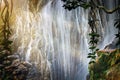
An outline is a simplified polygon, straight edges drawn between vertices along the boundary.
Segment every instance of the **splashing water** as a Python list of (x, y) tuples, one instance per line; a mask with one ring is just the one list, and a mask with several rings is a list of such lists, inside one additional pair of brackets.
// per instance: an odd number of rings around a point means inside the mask
[[(52, 1), (48, 1), (48, 2), (38, 13), (34, 14), (31, 13), (28, 9), (24, 10), (21, 9), (16, 16), (16, 21), (14, 25), (14, 34), (12, 37), (15, 47), (16, 53), (19, 53), (22, 57), (22, 59), (32, 63), (33, 64), (35, 64), (41, 73), (42, 77), (46, 77), (47, 76), (46, 74), (50, 73), (51, 80), (86, 80), (86, 76), (88, 73), (88, 65), (89, 59), (87, 59), (87, 55), (89, 51), (88, 46), (88, 35), (89, 31), (88, 24), (88, 11), (85, 11), (81, 8), (77, 8), (76, 10), (70, 11), (65, 10), (62, 6), (64, 4), (59, 0), (54, 0)], [(45, 80), (47, 79), (43, 79), (41, 80)], [(37, 79), (40, 80), (42, 79)]]

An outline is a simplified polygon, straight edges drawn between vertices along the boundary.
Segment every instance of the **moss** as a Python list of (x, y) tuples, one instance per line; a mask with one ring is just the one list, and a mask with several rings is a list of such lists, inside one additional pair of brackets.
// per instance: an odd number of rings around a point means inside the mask
[(119, 80), (120, 78), (120, 63), (117, 64), (113, 66), (109, 69), (107, 70), (106, 77), (107, 80)]
[[(112, 77), (112, 78), (116, 76), (117, 78), (119, 74), (118, 72), (120, 72), (120, 68), (119, 70), (120, 64), (119, 66), (120, 62), (120, 50), (118, 49), (115, 50), (103, 51), (98, 51), (97, 53), (98, 57), (96, 59), (95, 63), (89, 65), (90, 75), (90, 80), (118, 80), (116, 79), (109, 79), (109, 75), (113, 74), (112, 73), (116, 74), (116, 75)], [(114, 71), (115, 72), (112, 71), (113, 69)]]

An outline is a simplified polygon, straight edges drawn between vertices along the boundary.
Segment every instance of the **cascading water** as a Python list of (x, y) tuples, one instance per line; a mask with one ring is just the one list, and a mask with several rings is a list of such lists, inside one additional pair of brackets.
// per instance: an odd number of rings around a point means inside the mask
[[(106, 45), (110, 44), (113, 40), (114, 42), (116, 32), (117, 32), (116, 28), (114, 27), (115, 19), (117, 19), (116, 14), (115, 12), (111, 14), (108, 14), (103, 11), (101, 11), (100, 14), (99, 20), (103, 21), (101, 22), (101, 26), (102, 26), (101, 30), (98, 31), (101, 33), (102, 37), (100, 44), (98, 45), (100, 49), (104, 49)], [(107, 8), (105, 9), (107, 9), (111, 10), (115, 8), (116, 4), (115, 3), (115, 1), (119, 2), (116, 0), (109, 0), (103, 1), (105, 0), (100, 0), (102, 6), (103, 5)], [(103, 2), (104, 4), (102, 4)]]
[[(41, 74), (39, 75), (40, 77), (34, 80), (86, 80), (86, 76), (88, 73), (88, 65), (89, 59), (87, 59), (87, 55), (89, 51), (88, 44), (88, 35), (89, 31), (88, 24), (88, 11), (84, 11), (84, 9), (80, 8), (75, 9), (77, 10), (69, 11), (65, 10), (62, 6), (63, 4), (61, 0), (46, 0), (47, 2), (41, 9), (38, 13), (34, 14), (30, 12), (28, 8), (26, 9), (22, 9), (24, 8), (19, 9), (16, 16), (16, 21), (14, 25), (14, 34), (12, 37), (15, 47), (16, 53), (18, 53), (21, 55), (21, 59), (25, 60), (36, 66)], [(51, 79), (46, 79), (49, 75)]]
[(62, 0), (53, 0), (55, 1), (50, 1), (43, 7), (41, 11), (34, 15), (28, 11), (23, 11), (17, 15), (16, 20), (15, 28), (15, 32), (13, 36), (14, 41), (16, 46), (17, 46), (17, 53), (18, 53), (24, 57), (21, 57), (27, 61), (28, 61), (37, 65), (43, 73), (49, 69), (50, 71), (52, 80), (85, 80), (86, 76), (88, 72), (87, 66), (88, 64), (87, 56), (88, 50), (88, 41), (87, 43), (88, 29), (87, 12), (85, 13), (83, 9), (78, 9), (70, 12), (65, 10), (62, 6), (63, 5), (61, 1)]

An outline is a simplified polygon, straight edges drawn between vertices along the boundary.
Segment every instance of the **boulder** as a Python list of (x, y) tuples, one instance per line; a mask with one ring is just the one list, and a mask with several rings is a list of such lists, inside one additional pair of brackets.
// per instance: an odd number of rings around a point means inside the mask
[(31, 66), (31, 64), (27, 62), (20, 60), (20, 59), (19, 55), (15, 54), (14, 54), (10, 51), (3, 48), (4, 47), (0, 45), (0, 51), (1, 49), (0, 54), (0, 80), (26, 80), (27, 78), (28, 72), (29, 74), (29, 69)]

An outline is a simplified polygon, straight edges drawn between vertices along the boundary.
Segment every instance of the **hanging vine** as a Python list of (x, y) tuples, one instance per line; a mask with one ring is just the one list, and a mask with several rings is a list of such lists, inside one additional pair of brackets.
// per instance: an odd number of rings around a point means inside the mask
[(88, 54), (88, 58), (91, 58), (90, 64), (95, 62), (96, 55), (96, 51), (100, 50), (96, 48), (98, 47), (96, 47), (99, 40), (99, 34), (97, 32), (97, 27), (96, 29), (97, 25), (96, 24), (98, 20), (96, 17), (97, 8), (96, 10), (94, 7), (95, 6), (91, 7), (91, 9), (89, 15), (89, 23), (88, 23), (90, 27), (91, 31), (89, 34), (90, 38), (89, 44), (90, 44), (89, 50), (90, 48), (91, 52), (91, 53)]
[[(95, 61), (96, 59), (96, 53), (99, 49), (96, 47), (98, 43), (99, 39), (99, 34), (97, 32), (97, 27), (96, 29), (97, 25), (97, 22), (100, 21), (96, 18), (97, 14), (97, 8), (93, 5), (90, 10), (89, 15), (89, 23), (88, 23), (90, 27), (91, 31), (89, 34), (90, 38), (89, 44), (90, 46), (89, 48), (91, 51), (92, 52), (88, 54), (88, 58), (90, 58), (91, 59), (89, 63), (90, 64), (97, 62)], [(91, 76), (90, 75), (90, 80), (95, 80), (96, 79), (93, 75), (95, 72), (92, 70), (90, 70), (89, 73)]]

